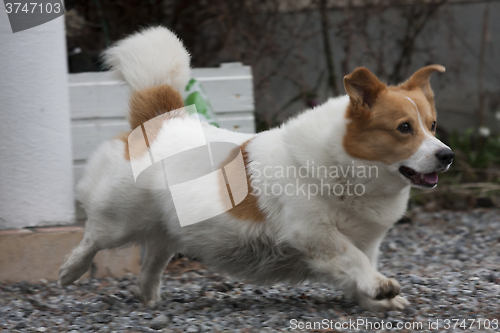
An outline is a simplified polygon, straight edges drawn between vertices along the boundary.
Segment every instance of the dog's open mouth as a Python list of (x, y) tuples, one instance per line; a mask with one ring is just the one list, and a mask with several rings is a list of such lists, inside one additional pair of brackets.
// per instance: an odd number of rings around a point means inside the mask
[(438, 182), (438, 176), (437, 172), (427, 173), (426, 174), (417, 172), (413, 169), (408, 167), (402, 166), (398, 169), (402, 175), (411, 180), (412, 184), (417, 185), (415, 186), (434, 187)]

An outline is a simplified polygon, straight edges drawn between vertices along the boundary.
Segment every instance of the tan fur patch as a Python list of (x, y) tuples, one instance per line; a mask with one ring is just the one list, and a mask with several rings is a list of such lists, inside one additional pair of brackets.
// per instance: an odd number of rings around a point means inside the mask
[[(240, 146), (247, 173), (248, 194), (244, 200), (240, 203), (228, 211), (227, 213), (238, 219), (243, 220), (247, 220), (255, 222), (263, 222), (266, 218), (264, 212), (260, 208), (258, 204), (258, 199), (254, 194), (251, 185), (250, 180), (250, 176), (248, 168), (250, 162), (251, 162), (248, 154), (247, 147), (248, 143), (252, 140), (248, 140)], [(229, 194), (231, 193), (228, 185)]]
[(168, 85), (162, 85), (138, 91), (134, 91), (131, 96), (129, 102), (129, 121), (132, 130), (148, 121), (167, 112), (177, 109), (182, 108), (184, 105), (183, 99), (180, 93), (176, 90)]
[(124, 157), (126, 160), (130, 160), (130, 156), (128, 146), (128, 137), (130, 133), (131, 132), (125, 131), (123, 131), (115, 137), (112, 139), (121, 141), (125, 143)]
[[(380, 161), (386, 164), (390, 164), (407, 159), (416, 152), (427, 134), (435, 135), (431, 131), (432, 123), (437, 120), (432, 91), (423, 80), (422, 69), (415, 80), (411, 78), (405, 83), (395, 87), (391, 86), (380, 89), (380, 82), (374, 76), (367, 79), (377, 81), (370, 84), (364, 83), (364, 85), (377, 87), (374, 98), (370, 93), (371, 105), (364, 105), (352, 98), (345, 115), (349, 121), (343, 143), (346, 152), (353, 157), (373, 161)], [(397, 127), (407, 121), (412, 127), (412, 133), (402, 134)], [(408, 99), (409, 98), (416, 104), (418, 111)], [(419, 114), (424, 128), (420, 125)], [(426, 78), (428, 83), (429, 76), (428, 72)]]
[[(158, 132), (161, 129), (163, 122), (175, 116), (181, 116), (177, 113), (167, 114), (171, 111), (185, 107), (183, 99), (180, 93), (176, 90), (168, 85), (163, 85), (132, 92), (129, 102), (129, 114), (128, 119), (132, 130), (140, 126), (142, 129), (143, 137), (132, 138), (132, 143), (135, 139), (140, 140), (146, 140), (146, 147), (150, 147), (150, 143), (154, 141)], [(148, 152), (142, 142), (136, 145), (132, 144), (129, 151), (129, 138), (130, 132), (120, 134), (117, 138), (121, 140), (125, 143), (125, 157), (127, 160), (139, 158)], [(143, 124), (156, 117), (158, 121), (149, 122), (147, 134)]]

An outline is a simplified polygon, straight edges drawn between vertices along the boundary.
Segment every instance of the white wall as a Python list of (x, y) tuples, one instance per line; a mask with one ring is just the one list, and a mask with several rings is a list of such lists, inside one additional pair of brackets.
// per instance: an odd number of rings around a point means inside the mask
[(69, 97), (67, 83), (67, 66), (64, 25), (64, 16), (42, 25), (25, 31), (13, 34), (11, 30), (5, 10), (0, 10), (0, 229), (19, 228), (29, 226), (73, 223), (74, 219), (74, 208)]

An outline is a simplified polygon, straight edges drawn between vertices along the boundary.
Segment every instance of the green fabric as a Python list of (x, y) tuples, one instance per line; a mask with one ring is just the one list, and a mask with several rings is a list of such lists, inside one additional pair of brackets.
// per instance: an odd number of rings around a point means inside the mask
[(209, 100), (200, 82), (192, 78), (186, 86), (186, 91), (188, 94), (184, 101), (185, 106), (191, 105), (195, 105), (197, 113), (201, 115), (205, 118), (207, 122), (217, 127), (220, 127), (216, 120), (216, 116), (211, 105)]
[(185, 100), (185, 105), (190, 105), (194, 104), (196, 107), (197, 113), (207, 116), (207, 109), (206, 104), (200, 93), (196, 91), (187, 96)]
[(188, 83), (186, 87), (185, 91), (189, 91), (196, 82), (196, 80), (195, 79), (191, 79)]

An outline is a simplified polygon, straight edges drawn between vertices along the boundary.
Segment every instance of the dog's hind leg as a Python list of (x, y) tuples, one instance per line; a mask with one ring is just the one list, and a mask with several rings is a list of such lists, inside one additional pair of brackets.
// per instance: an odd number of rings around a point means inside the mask
[(75, 247), (70, 255), (63, 264), (60, 269), (59, 274), (59, 286), (66, 286), (74, 282), (88, 270), (94, 257), (99, 250), (91, 238), (90, 233), (85, 232), (85, 236), (76, 248)]
[(104, 219), (89, 219), (86, 223), (84, 238), (73, 250), (71, 254), (62, 265), (59, 274), (59, 286), (66, 286), (72, 283), (82, 276), (90, 267), (92, 260), (99, 250), (115, 248), (128, 244), (133, 238), (134, 230), (127, 228), (127, 223), (118, 223), (114, 220)]
[(141, 267), (139, 276), (138, 289), (136, 292), (138, 298), (147, 306), (153, 306), (160, 299), (161, 277), (164, 270), (167, 264), (174, 254), (174, 250), (166, 244), (166, 240), (158, 238), (157, 239), (149, 240), (145, 245), (145, 253)]

